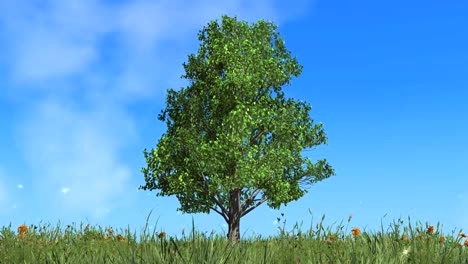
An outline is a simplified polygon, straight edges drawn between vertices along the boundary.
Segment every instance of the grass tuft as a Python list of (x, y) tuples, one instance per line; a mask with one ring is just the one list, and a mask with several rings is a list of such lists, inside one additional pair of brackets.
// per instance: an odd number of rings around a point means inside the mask
[(166, 232), (147, 234), (149, 215), (146, 221), (146, 226), (137, 243), (136, 233), (130, 233), (129, 228), (116, 233), (112, 228), (91, 227), (88, 223), (84, 229), (81, 222), (79, 230), (69, 225), (63, 232), (58, 225), (54, 230), (44, 226), (22, 225), (17, 228), (17, 234), (11, 230), (11, 222), (8, 228), (2, 227), (0, 234), (0, 259), (8, 263), (468, 263), (468, 236), (460, 230), (456, 235), (453, 231), (451, 236), (443, 236), (438, 222), (435, 227), (426, 222), (424, 229), (418, 221), (414, 229), (408, 216), (408, 227), (403, 226), (403, 222), (400, 218), (385, 231), (382, 224), (381, 231), (374, 233), (354, 227), (348, 233), (348, 226), (352, 218), (351, 214), (344, 231), (342, 221), (333, 233), (330, 227), (325, 229), (322, 224), (326, 216), (323, 215), (321, 222), (316, 225), (315, 229), (311, 227), (304, 233), (296, 223), (291, 231), (285, 231), (284, 226), (279, 228), (279, 235), (265, 238), (259, 236), (243, 240), (239, 243), (230, 243), (225, 236), (211, 233), (209, 237), (202, 233), (196, 231), (194, 222), (192, 219), (192, 230), (188, 238), (182, 229), (183, 239), (168, 237)]

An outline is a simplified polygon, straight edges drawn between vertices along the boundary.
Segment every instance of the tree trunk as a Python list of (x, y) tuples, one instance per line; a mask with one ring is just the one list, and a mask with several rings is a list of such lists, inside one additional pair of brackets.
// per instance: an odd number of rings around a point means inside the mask
[(228, 236), (227, 234), (228, 239), (232, 241), (233, 242), (239, 242), (240, 240), (240, 218), (241, 214), (240, 209), (240, 189), (237, 189), (230, 192), (230, 202), (228, 222)]

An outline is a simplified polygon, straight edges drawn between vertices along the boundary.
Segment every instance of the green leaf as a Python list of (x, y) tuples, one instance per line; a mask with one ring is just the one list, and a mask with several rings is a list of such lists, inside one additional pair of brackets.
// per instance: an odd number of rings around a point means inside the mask
[(176, 195), (181, 205), (180, 210), (189, 213), (207, 213), (215, 209), (227, 220), (228, 212), (239, 214), (241, 209), (231, 207), (230, 197), (240, 190), (241, 204), (245, 202), (249, 194), (255, 189), (261, 190), (269, 207), (277, 208), (303, 196), (307, 191), (301, 188), (300, 183), (312, 184), (332, 176), (335, 172), (325, 159), (314, 162), (301, 156), (301, 150), (328, 143), (322, 123), (315, 124), (309, 116), (310, 104), (285, 98), (282, 87), (290, 83), (292, 76), (299, 77), (303, 68), (286, 48), (282, 39), (273, 23), (261, 20), (251, 25), (223, 15), (220, 23), (212, 21), (198, 33), (198, 37), (201, 42), (197, 54), (189, 54), (187, 63), (182, 64), (186, 73), (181, 77), (190, 80), (190, 85), (177, 91), (167, 89), (166, 107), (157, 118), (167, 124), (167, 131), (151, 151), (143, 151), (148, 166), (142, 170), (146, 185), (140, 187), (145, 190), (160, 190), (159, 196)]

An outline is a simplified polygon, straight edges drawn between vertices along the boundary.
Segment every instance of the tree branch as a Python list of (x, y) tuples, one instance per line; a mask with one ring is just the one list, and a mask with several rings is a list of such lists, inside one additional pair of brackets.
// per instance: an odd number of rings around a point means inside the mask
[(244, 211), (250, 204), (258, 194), (260, 191), (260, 189), (256, 188), (253, 192), (251, 196), (250, 194), (250, 198), (249, 196), (242, 205), (241, 207), (241, 211)]
[(241, 214), (241, 217), (245, 216), (247, 214), (253, 210), (267, 200), (265, 197), (261, 197), (263, 198), (254, 206), (250, 208), (246, 211)]
[(268, 131), (265, 129), (264, 130), (260, 132), (260, 133), (253, 138), (251, 139), (250, 144), (251, 145), (257, 140), (264, 134)]
[[(222, 212), (226, 215), (228, 215), (228, 212), (220, 202), (215, 196), (210, 194), (209, 192), (208, 183), (203, 174), (201, 176), (205, 184), (205, 193), (209, 195), (217, 205), (221, 208)], [(197, 163), (202, 170), (204, 170), (203, 169), (197, 159)], [(218, 211), (216, 211), (220, 214), (224, 217), (226, 217)]]
[(210, 207), (210, 209), (214, 210), (215, 212), (219, 214), (224, 218), (227, 223), (228, 221), (228, 220), (227, 216), (222, 213), (215, 208), (214, 207)]

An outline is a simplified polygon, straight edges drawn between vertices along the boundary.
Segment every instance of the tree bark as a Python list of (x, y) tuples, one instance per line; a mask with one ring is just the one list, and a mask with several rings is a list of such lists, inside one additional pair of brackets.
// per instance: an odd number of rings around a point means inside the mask
[(228, 234), (227, 236), (230, 241), (235, 242), (239, 242), (240, 240), (240, 220), (241, 216), (240, 195), (241, 190), (239, 189), (235, 189), (237, 190), (230, 191), (230, 205), (229, 209), (228, 226)]

